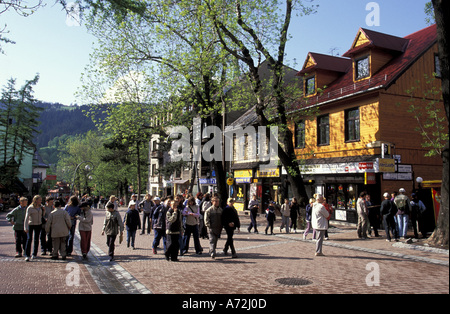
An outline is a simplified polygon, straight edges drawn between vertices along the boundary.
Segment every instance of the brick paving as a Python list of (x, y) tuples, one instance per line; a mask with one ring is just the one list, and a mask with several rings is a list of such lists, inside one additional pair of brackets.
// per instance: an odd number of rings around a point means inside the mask
[[(281, 294), (370, 294), (374, 293), (389, 294), (417, 293), (422, 294), (449, 294), (448, 250), (443, 253), (430, 250), (412, 250), (411, 246), (389, 243), (383, 238), (374, 238), (366, 240), (357, 240), (355, 228), (338, 226), (329, 230), (330, 240), (324, 242), (324, 257), (314, 257), (315, 242), (309, 240), (303, 241), (301, 233), (279, 233), (280, 220), (276, 221), (275, 236), (264, 235), (265, 223), (264, 218), (259, 218), (259, 234), (249, 234), (246, 229), (249, 222), (248, 216), (241, 216), (242, 225), (241, 232), (235, 235), (235, 246), (239, 257), (235, 259), (219, 254), (214, 261), (207, 253), (209, 245), (207, 240), (200, 240), (205, 252), (200, 256), (193, 254), (193, 243), (192, 238), (190, 252), (180, 258), (180, 262), (167, 262), (161, 249), (155, 256), (151, 248), (154, 234), (136, 235), (136, 251), (126, 247), (125, 241), (121, 244), (116, 243), (116, 261), (111, 263), (106, 255), (106, 236), (100, 236), (104, 215), (104, 210), (94, 210), (94, 221), (91, 252), (86, 263), (76, 253), (66, 261), (51, 261), (48, 256), (38, 256), (37, 260), (27, 263), (22, 259), (15, 259), (13, 232), (11, 226), (4, 221), (5, 212), (0, 214), (0, 293), (55, 293), (70, 294), (74, 293), (93, 294), (109, 293), (120, 294)], [(309, 280), (311, 284), (302, 286), (284, 285), (279, 282), (284, 278)], [(78, 285), (70, 284), (74, 268), (80, 273)], [(218, 242), (219, 253), (225, 243), (226, 234)], [(122, 218), (126, 209), (121, 208)]]

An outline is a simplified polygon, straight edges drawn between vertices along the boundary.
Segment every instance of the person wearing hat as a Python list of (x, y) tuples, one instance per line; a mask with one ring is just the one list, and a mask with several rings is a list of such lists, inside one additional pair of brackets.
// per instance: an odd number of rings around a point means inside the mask
[(394, 203), (390, 198), (391, 198), (390, 194), (386, 192), (383, 196), (384, 198), (383, 202), (381, 203), (380, 212), (380, 213), (382, 217), (386, 235), (386, 240), (387, 242), (391, 242), (391, 238), (390, 231), (394, 237), (395, 241), (398, 241), (398, 234), (394, 218), (397, 212), (397, 209)]
[(75, 216), (79, 222), (80, 244), (80, 248), (82, 253), (83, 259), (86, 259), (88, 254), (90, 250), (91, 243), (91, 239), (93, 220), (93, 215), (90, 207), (87, 202), (82, 202), (80, 206), (81, 211), (79, 215)]
[(128, 205), (128, 209), (124, 217), (124, 226), (126, 227), (127, 235), (127, 245), (128, 249), (130, 246), (130, 242), (131, 242), (131, 246), (134, 251), (135, 247), (135, 241), (136, 233), (137, 229), (141, 229), (141, 225), (139, 213), (136, 207), (136, 202), (133, 200), (131, 200)]
[(225, 230), (227, 234), (227, 240), (223, 251), (226, 256), (229, 248), (231, 249), (232, 257), (235, 258), (237, 257), (233, 239), (234, 234), (234, 230), (238, 229), (238, 233), (240, 230), (240, 223), (239, 216), (234, 206), (235, 200), (234, 198), (228, 198), (226, 207), (224, 209), (222, 215), (222, 223)]
[(409, 198), (405, 195), (406, 191), (403, 187), (399, 189), (399, 193), (400, 194), (395, 197), (394, 202), (398, 210), (397, 213), (397, 221), (399, 233), (399, 236), (404, 238), (405, 240), (407, 236), (409, 215), (411, 211), (410, 202)]

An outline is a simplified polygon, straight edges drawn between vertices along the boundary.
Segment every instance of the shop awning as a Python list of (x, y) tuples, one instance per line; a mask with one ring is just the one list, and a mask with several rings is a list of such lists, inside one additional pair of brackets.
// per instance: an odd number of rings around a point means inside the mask
[(189, 180), (173, 180), (172, 183), (174, 184), (183, 185), (189, 182)]

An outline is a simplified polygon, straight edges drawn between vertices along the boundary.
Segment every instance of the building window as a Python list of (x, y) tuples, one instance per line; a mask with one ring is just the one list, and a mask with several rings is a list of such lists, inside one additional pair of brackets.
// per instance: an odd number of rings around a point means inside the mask
[(370, 76), (370, 67), (369, 56), (356, 60), (355, 61), (355, 80), (360, 80), (366, 78)]
[(305, 122), (302, 120), (295, 125), (295, 147), (298, 148), (304, 148), (305, 146)]
[(315, 76), (313, 76), (306, 79), (305, 80), (305, 95), (308, 96), (314, 95), (316, 92), (315, 80)]
[(325, 115), (325, 116), (318, 117), (318, 141), (318, 145), (329, 145), (330, 143), (330, 138), (329, 133), (330, 129), (329, 120), (329, 115)]
[(348, 141), (358, 141), (360, 138), (360, 115), (359, 108), (356, 108), (345, 111), (345, 124), (346, 128), (345, 133), (346, 137), (345, 140)]
[(435, 76), (439, 78), (441, 78), (441, 68), (440, 64), (439, 55), (437, 54), (436, 53), (434, 57), (435, 59)]

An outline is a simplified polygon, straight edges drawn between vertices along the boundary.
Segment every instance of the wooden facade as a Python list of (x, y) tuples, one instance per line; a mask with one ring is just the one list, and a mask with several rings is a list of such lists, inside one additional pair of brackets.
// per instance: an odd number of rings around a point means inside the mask
[[(293, 119), (290, 127), (295, 137), (297, 124), (293, 121), (301, 120), (301, 107), (318, 107), (319, 113), (315, 120), (305, 120), (305, 144), (296, 150), (297, 158), (304, 160), (305, 166), (303, 173), (306, 180), (312, 183), (311, 192), (323, 192), (330, 203), (338, 209), (352, 210), (355, 193), (364, 190), (369, 192), (375, 204), (380, 204), (382, 193), (396, 191), (404, 187), (409, 195), (416, 187), (415, 178), (421, 177), (425, 180), (439, 180), (442, 176), (442, 161), (440, 157), (424, 157), (427, 150), (422, 147), (423, 139), (420, 133), (415, 130), (417, 123), (412, 114), (408, 112), (411, 96), (406, 92), (414, 86), (418, 87), (412, 96), (419, 102), (424, 96), (423, 92), (433, 86), (440, 89), (441, 80), (437, 79), (432, 85), (425, 83), (425, 75), (432, 77), (435, 70), (435, 56), (438, 51), (436, 40), (436, 26), (434, 25), (403, 38), (396, 37), (367, 30), (360, 29), (349, 51), (341, 58), (308, 53), (303, 69), (297, 74), (305, 80), (313, 76), (316, 83), (316, 91), (305, 95), (305, 100), (291, 111)], [(359, 112), (358, 138), (347, 138), (352, 121), (348, 120), (348, 111)], [(319, 119), (324, 116), (328, 116), (329, 142), (319, 143)], [(363, 78), (358, 78), (357, 63), (362, 58), (369, 58), (363, 65), (368, 67)], [(385, 162), (396, 167), (388, 170), (384, 167)], [(324, 87), (323, 91), (317, 90)]]

